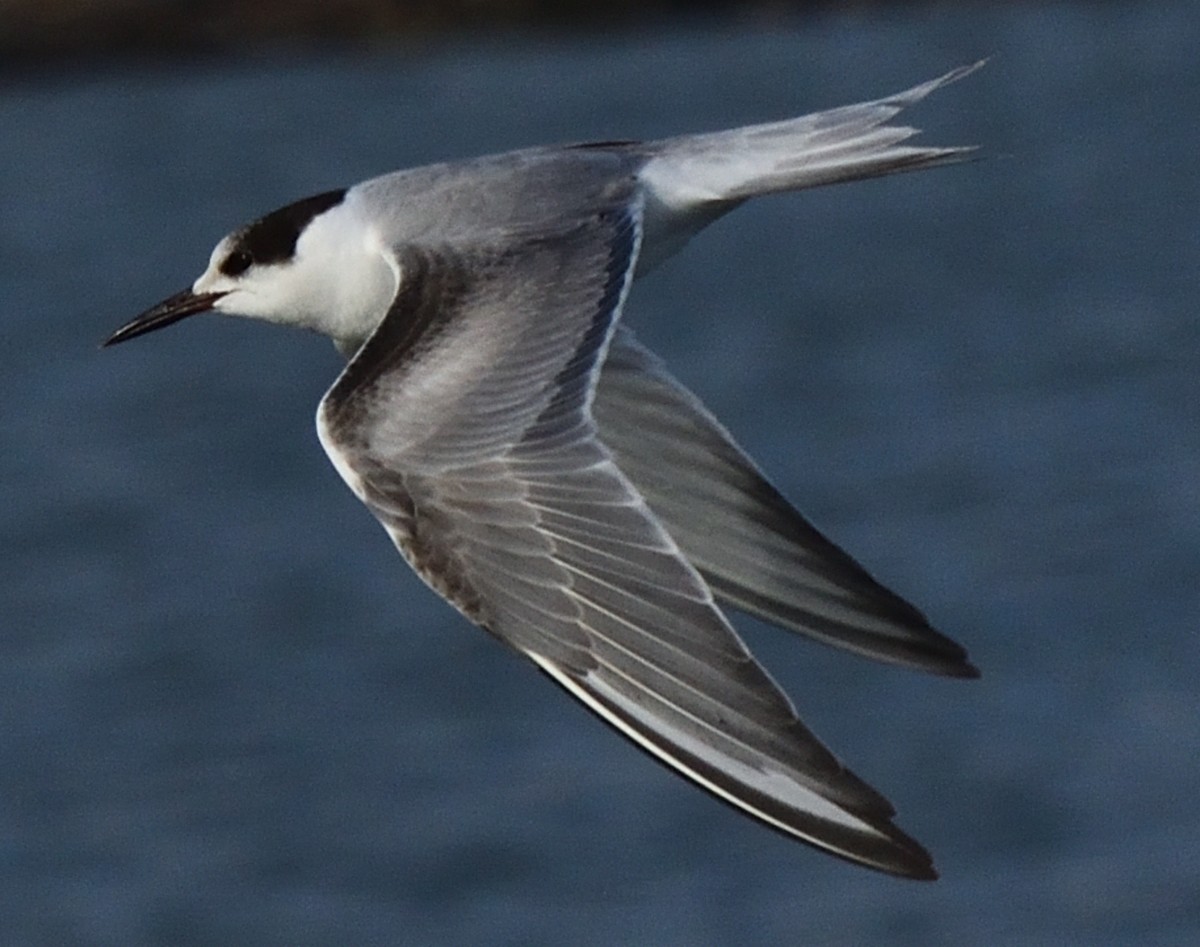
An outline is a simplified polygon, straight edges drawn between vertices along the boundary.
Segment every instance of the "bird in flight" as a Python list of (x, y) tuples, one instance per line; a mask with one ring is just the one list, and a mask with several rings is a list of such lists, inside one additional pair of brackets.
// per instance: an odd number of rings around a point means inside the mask
[(844, 766), (799, 720), (789, 699), (748, 651), (720, 607), (730, 605), (790, 630), (869, 657), (949, 676), (976, 677), (965, 651), (813, 527), (770, 483), (703, 403), (619, 322), (633, 280), (675, 252), (697, 232), (751, 197), (938, 166), (963, 159), (972, 149), (912, 146), (915, 129), (889, 123), (904, 109), (979, 67), (976, 63), (890, 97), (777, 122), (648, 142), (615, 141), (537, 148), (396, 172), (291, 203), (224, 237), (196, 282), (120, 327), (104, 344), (119, 343), (203, 311), (242, 316), (324, 332), (349, 360), (316, 411), (319, 439), (339, 474), (381, 523), (417, 574), (465, 616), (514, 649), (633, 742), (701, 787), (773, 828), (851, 861), (908, 878), (936, 878), (930, 854), (894, 824), (892, 804)]

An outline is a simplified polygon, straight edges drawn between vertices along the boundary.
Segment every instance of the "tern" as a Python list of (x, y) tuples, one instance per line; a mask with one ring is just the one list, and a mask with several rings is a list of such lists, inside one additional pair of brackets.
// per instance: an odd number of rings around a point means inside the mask
[(464, 616), (519, 652), (624, 736), (706, 790), (773, 828), (842, 858), (895, 875), (926, 879), (937, 877), (927, 850), (895, 825), (893, 805), (841, 763), (799, 720), (791, 702), (743, 644), (720, 606), (728, 605), (809, 637), (873, 658), (953, 677), (978, 676), (965, 651), (816, 529), (774, 488), (721, 424), (619, 320), (631, 282), (750, 197), (929, 168), (963, 160), (973, 148), (913, 146), (916, 129), (889, 123), (899, 112), (983, 65), (977, 62), (890, 97), (773, 123), (653, 141), (608, 141), (531, 149), (399, 171), (292, 203), (222, 238), (196, 282), (122, 326), (103, 344), (114, 345), (204, 311), (248, 317), (325, 333), (348, 360), (316, 411), (319, 440), (339, 474), (380, 522), (416, 573)]

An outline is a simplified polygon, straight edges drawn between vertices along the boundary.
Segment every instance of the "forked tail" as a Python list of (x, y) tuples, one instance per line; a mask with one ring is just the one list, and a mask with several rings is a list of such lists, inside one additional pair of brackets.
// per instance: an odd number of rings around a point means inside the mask
[(646, 145), (652, 156), (640, 174), (650, 193), (670, 211), (686, 214), (716, 205), (733, 205), (753, 196), (909, 171), (957, 161), (975, 149), (968, 147), (918, 147), (904, 144), (918, 129), (885, 124), (898, 114), (940, 88), (967, 76), (984, 65), (984, 61), (955, 69), (941, 77), (880, 100), (832, 109), (788, 120), (705, 134), (676, 137)]

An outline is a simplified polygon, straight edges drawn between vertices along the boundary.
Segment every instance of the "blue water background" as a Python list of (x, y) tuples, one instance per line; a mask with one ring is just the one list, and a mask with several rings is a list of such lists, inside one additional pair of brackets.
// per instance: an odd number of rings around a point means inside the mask
[[(938, 6), (754, 25), (693, 24), (597, 38), (498, 38), (415, 49), (321, 55), (282, 48), (233, 61), (130, 63), (0, 77), (0, 555), (0, 942), (7, 945), (650, 944), (1126, 945), (1200, 943), (1200, 286), (1200, 19), (1189, 1), (1135, 4)], [(837, 862), (742, 818), (653, 764), (418, 583), (322, 455), (312, 415), (340, 360), (322, 338), (205, 317), (108, 352), (96, 343), (134, 313), (192, 281), (218, 237), (247, 219), (297, 197), (406, 165), (547, 141), (662, 135), (765, 120), (889, 93), (986, 54), (992, 63), (911, 113), (931, 143), (981, 145), (980, 163), (752, 203), (717, 225), (633, 292), (627, 317), (726, 422), (788, 495), (831, 535), (970, 649), (983, 680), (947, 681), (864, 662), (738, 617), (738, 624), (814, 730), (899, 807), (899, 822), (934, 851), (943, 880), (909, 884)]]

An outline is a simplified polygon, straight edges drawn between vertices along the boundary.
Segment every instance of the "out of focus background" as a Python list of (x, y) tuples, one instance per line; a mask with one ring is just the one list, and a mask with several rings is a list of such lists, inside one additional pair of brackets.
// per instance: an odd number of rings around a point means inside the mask
[[(800, 4), (644, 4), (9, 2), (0, 4), (0, 652), (0, 945), (650, 944), (1125, 945), (1200, 944), (1200, 320), (1200, 21), (1193, 0), (1136, 3)], [(626, 316), (813, 520), (969, 649), (984, 678), (950, 682), (873, 664), (734, 617), (815, 731), (899, 807), (899, 823), (934, 851), (943, 879), (909, 884), (841, 863), (742, 818), (645, 758), (424, 589), (330, 467), (313, 433), (313, 410), (341, 364), (326, 340), (245, 322), (204, 317), (108, 352), (96, 346), (116, 325), (195, 279), (225, 232), (285, 202), (399, 167), (544, 142), (665, 135), (767, 120), (885, 95), (987, 55), (989, 66), (908, 113), (928, 143), (980, 146), (977, 163), (749, 203), (634, 290)]]

